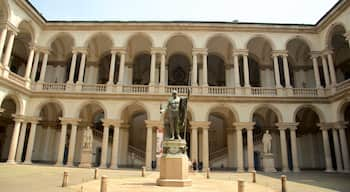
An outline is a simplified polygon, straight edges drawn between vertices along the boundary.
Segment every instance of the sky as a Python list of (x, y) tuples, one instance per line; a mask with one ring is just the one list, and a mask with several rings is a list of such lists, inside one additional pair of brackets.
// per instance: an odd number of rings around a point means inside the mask
[(121, 21), (218, 21), (231, 22), (235, 20), (242, 22), (271, 23), (315, 24), (338, 0), (171, 0), (110, 0), (29, 0), (47, 20), (77, 20), (81, 21), (85, 20), (104, 21), (112, 20)]

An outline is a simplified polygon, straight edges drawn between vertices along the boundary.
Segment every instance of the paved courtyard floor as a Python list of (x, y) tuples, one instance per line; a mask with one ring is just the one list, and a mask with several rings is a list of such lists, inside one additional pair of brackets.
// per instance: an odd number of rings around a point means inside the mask
[[(184, 188), (164, 187), (155, 186), (155, 182), (160, 172), (147, 172), (145, 177), (141, 177), (141, 170), (132, 170), (128, 169), (112, 170), (104, 169), (106, 170), (99, 170), (100, 175), (104, 175), (108, 176), (108, 192), (120, 191), (153, 192), (176, 192), (219, 191), (237, 191), (237, 179), (242, 179), (247, 181), (246, 192), (280, 192), (280, 177), (281, 173), (266, 174), (261, 172), (257, 172), (257, 184), (251, 183), (251, 174), (247, 173), (221, 172), (212, 172), (209, 181), (206, 177), (205, 173), (191, 173), (190, 177), (193, 181), (193, 186)], [(14, 165), (0, 164), (0, 191), (9, 192), (77, 192), (93, 192), (99, 192), (100, 180), (93, 180), (94, 169), (87, 169), (58, 167), (43, 165)], [(329, 173), (306, 171), (299, 173), (287, 173), (288, 182), (287, 185), (288, 192), (350, 192), (350, 174)], [(69, 172), (69, 186), (65, 188), (61, 188), (63, 173), (64, 169)]]

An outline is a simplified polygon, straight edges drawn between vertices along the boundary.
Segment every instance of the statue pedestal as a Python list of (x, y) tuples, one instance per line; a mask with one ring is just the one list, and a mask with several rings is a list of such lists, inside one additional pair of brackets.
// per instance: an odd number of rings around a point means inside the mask
[(275, 162), (274, 164), (273, 154), (271, 153), (265, 153), (265, 155), (264, 153), (262, 157), (263, 171), (266, 172), (277, 172), (275, 168)]
[(188, 178), (188, 159), (186, 153), (186, 142), (183, 140), (170, 140), (163, 142), (163, 154), (160, 160), (160, 176), (157, 181), (157, 185), (162, 186), (170, 186), (177, 187), (192, 186), (192, 180)]
[(81, 157), (79, 167), (82, 168), (90, 168), (92, 167), (91, 163), (92, 159), (92, 149), (87, 148), (83, 148), (81, 153)]

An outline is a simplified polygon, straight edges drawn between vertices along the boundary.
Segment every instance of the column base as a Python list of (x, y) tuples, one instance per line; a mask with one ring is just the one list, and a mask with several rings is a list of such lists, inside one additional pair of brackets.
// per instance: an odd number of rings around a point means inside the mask
[(235, 171), (239, 173), (245, 172), (246, 171), (242, 168), (239, 168)]
[(118, 169), (118, 166), (110, 166), (109, 169)]
[(300, 172), (300, 169), (299, 168), (295, 168), (294, 167), (293, 172)]
[(16, 164), (18, 164), (13, 160), (9, 160), (5, 163), (13, 165)]
[(248, 172), (251, 172), (256, 171), (254, 168), (248, 168)]
[(66, 167), (74, 167), (73, 163), (71, 162), (67, 162)]
[(102, 169), (106, 169), (108, 167), (105, 165), (100, 165), (99, 168)]
[(56, 163), (55, 166), (58, 167), (63, 167), (63, 163)]
[(283, 168), (281, 172), (290, 172), (290, 170), (285, 168)]
[(327, 169), (324, 171), (330, 173), (335, 172), (335, 171), (331, 169)]
[(23, 164), (26, 165), (31, 165), (33, 163), (30, 161), (24, 161)]

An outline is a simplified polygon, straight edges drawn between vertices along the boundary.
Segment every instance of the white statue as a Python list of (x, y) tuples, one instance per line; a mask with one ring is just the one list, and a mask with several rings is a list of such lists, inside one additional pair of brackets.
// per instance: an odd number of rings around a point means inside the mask
[(92, 146), (93, 136), (91, 128), (89, 126), (85, 129), (84, 133), (83, 148), (92, 149)]
[(270, 135), (268, 130), (267, 129), (263, 136), (262, 140), (264, 147), (264, 151), (265, 155), (267, 153), (271, 153), (271, 144), (272, 136)]

